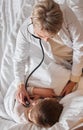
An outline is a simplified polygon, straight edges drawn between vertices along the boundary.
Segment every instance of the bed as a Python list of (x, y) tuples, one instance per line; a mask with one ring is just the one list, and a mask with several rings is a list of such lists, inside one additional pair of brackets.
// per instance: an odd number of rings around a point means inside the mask
[[(80, 90), (72, 94), (71, 94), (62, 100), (63, 104), (64, 104), (65, 108), (62, 114), (59, 122), (57, 123), (52, 127), (48, 129), (42, 128), (40, 128), (36, 126), (31, 124), (32, 123), (26, 124), (19, 124), (15, 122), (12, 118), (9, 118), (5, 110), (4, 105), (4, 97), (7, 91), (9, 86), (12, 82), (14, 77), (13, 76), (13, 71), (12, 67), (13, 65), (12, 58), (14, 53), (17, 33), (19, 29), (19, 28), (23, 22), (30, 14), (33, 6), (35, 2), (39, 1), (37, 0), (0, 0), (0, 130), (68, 130), (70, 129), (75, 130), (71, 127), (75, 126), (79, 120), (83, 119), (83, 94)], [(83, 28), (83, 1), (81, 0), (57, 0), (57, 2), (62, 4), (63, 3), (68, 5), (73, 10), (76, 15), (82, 26)], [(75, 127), (83, 126), (83, 121), (82, 121)], [(77, 109), (76, 108), (75, 110), (76, 106), (80, 106)], [(71, 99), (71, 103), (70, 101)]]

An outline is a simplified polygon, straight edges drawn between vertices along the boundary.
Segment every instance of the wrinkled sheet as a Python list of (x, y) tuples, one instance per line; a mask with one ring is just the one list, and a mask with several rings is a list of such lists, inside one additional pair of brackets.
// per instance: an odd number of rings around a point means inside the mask
[[(13, 72), (12, 68), (13, 64), (11, 59), (13, 58), (13, 54), (15, 49), (15, 43), (18, 30), (21, 25), (26, 18), (27, 17), (30, 15), (32, 8), (32, 7), (37, 0), (0, 0), (0, 71), (1, 69), (0, 74), (0, 130), (40, 130), (47, 130), (43, 128), (42, 129), (36, 126), (29, 123), (30, 124), (20, 124), (16, 123), (13, 119), (9, 117), (5, 110), (4, 103), (4, 97), (7, 91), (9, 86), (11, 83), (13, 79)], [(73, 98), (71, 93), (68, 98), (64, 99), (63, 103), (65, 107), (65, 108), (62, 115), (60, 119), (60, 122), (56, 124), (51, 128), (48, 130), (67, 130), (75, 124), (75, 121), (76, 123), (78, 119), (83, 118), (83, 97), (82, 92), (80, 95), (80, 92), (78, 92), (73, 94)], [(80, 21), (81, 25), (82, 24), (83, 21), (82, 17), (83, 13), (83, 1), (81, 0), (75, 1), (77, 0), (61, 0), (63, 1), (58, 0), (56, 1), (63, 2), (67, 2), (70, 7), (75, 11), (77, 16)], [(71, 99), (69, 103), (67, 104), (69, 97)], [(78, 109), (76, 109), (74, 108), (78, 106), (79, 106)], [(78, 93), (79, 96), (77, 96), (77, 93)], [(6, 53), (9, 52), (11, 53)], [(74, 101), (74, 106), (73, 104)], [(65, 103), (66, 101), (66, 105)]]

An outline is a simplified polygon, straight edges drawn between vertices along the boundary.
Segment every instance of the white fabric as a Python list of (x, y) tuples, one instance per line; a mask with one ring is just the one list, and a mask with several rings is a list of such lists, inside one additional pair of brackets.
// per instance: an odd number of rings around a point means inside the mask
[[(59, 102), (62, 104), (63, 104), (64, 108), (60, 118), (59, 123), (57, 123), (50, 129), (54, 129), (56, 128), (62, 130), (69, 130), (69, 128), (71, 128), (77, 123), (75, 122), (79, 122), (77, 121), (82, 118), (83, 120), (83, 91), (79, 90), (80, 91), (73, 92), (73, 93), (66, 96)], [(15, 94), (16, 90), (14, 86), (14, 84), (12, 84), (12, 88), (11, 86), (7, 92), (6, 97), (5, 95), (4, 102), (6, 111), (11, 119), (12, 119), (16, 122), (24, 125), (25, 124), (27, 125), (27, 129), (29, 124), (30, 125), (32, 126), (32, 124), (28, 121), (27, 121), (25, 117), (24, 112), (24, 111), (29, 108), (27, 108), (22, 105), (15, 100)], [(43, 130), (42, 128), (41, 130)]]
[(5, 97), (4, 98), (4, 103), (6, 111), (10, 118), (11, 119), (12, 119), (18, 123), (28, 123), (26, 119), (24, 117), (24, 113), (23, 113), (25, 109), (26, 111), (26, 107), (25, 107), (18, 102), (17, 102), (15, 97), (16, 89), (14, 85), (15, 85), (14, 82), (13, 83), (9, 89), (8, 90)]
[[(31, 22), (30, 18), (29, 20), (28, 18), (23, 24), (21, 27), (17, 37), (16, 47), (15, 51), (14, 64), (15, 80), (17, 81), (17, 84), (22, 83), (20, 82), (24, 83), (25, 67), (25, 65), (29, 66), (28, 72), (29, 74), (38, 63), (40, 63), (40, 59), (42, 59), (41, 50), (39, 43), (39, 40), (30, 35), (30, 33), (35, 34), (32, 32), (33, 28), (33, 24), (29, 25), (29, 28), (28, 26)], [(58, 34), (61, 39), (63, 44), (67, 46), (69, 48), (65, 48), (69, 51), (65, 51), (63, 47), (63, 56), (60, 58), (65, 59), (64, 57), (67, 57), (67, 54), (71, 55), (70, 54), (72, 53), (71, 49), (72, 51), (73, 49), (73, 56), (71, 56), (72, 65), (72, 69), (71, 74), (77, 78), (77, 77), (81, 76), (83, 65), (83, 39), (82, 34), (83, 32), (81, 26), (79, 22), (76, 18), (73, 12), (67, 7), (61, 6), (61, 7), (63, 14), (63, 20), (64, 18), (63, 24), (61, 29), (58, 33)], [(46, 73), (45, 70), (49, 73), (50, 69), (49, 68), (50, 63), (54, 62), (54, 60), (52, 56), (51, 48), (48, 43), (45, 43), (42, 39), (42, 44), (44, 49), (45, 55), (45, 59), (43, 63), (39, 68), (33, 75), (35, 77), (36, 75), (36, 79), (38, 76), (38, 80), (42, 80), (43, 82), (45, 79), (47, 83), (48, 82), (55, 82), (51, 80), (54, 78), (49, 79), (51, 78), (52, 76), (49, 77), (46, 77)], [(40, 72), (41, 72), (45, 75), (41, 77), (40, 77)], [(29, 64), (29, 59), (31, 63), (30, 66)], [(71, 60), (70, 59), (67, 58), (67, 60)], [(53, 72), (51, 75), (55, 76), (53, 74)], [(66, 16), (70, 15), (69, 16), (69, 17)], [(29, 31), (29, 32), (27, 31), (28, 29)], [(58, 53), (61, 54), (61, 53), (62, 52)], [(42, 71), (40, 70), (41, 68), (42, 70)], [(47, 74), (48, 75), (50, 75), (51, 74)], [(71, 21), (70, 19), (71, 16)], [(59, 49), (58, 47), (57, 50)], [(52, 65), (51, 66), (53, 69)], [(48, 79), (47, 81), (46, 78)], [(35, 64), (36, 62), (37, 64)], [(30, 67), (30, 71), (29, 69)], [(44, 69), (44, 73), (43, 71)], [(56, 58), (55, 59), (56, 61)], [(41, 79), (42, 78), (44, 79)], [(55, 79), (56, 81), (56, 78)]]
[(73, 10), (81, 24), (83, 27), (83, 0), (66, 0), (66, 2), (72, 10)]
[[(30, 124), (20, 124), (16, 123), (13, 119), (10, 118), (6, 112), (3, 104), (4, 96), (5, 95), (10, 84), (12, 83), (13, 79), (13, 71), (12, 64), (13, 66), (12, 60), (15, 47), (16, 38), (18, 30), (20, 26), (23, 22), (26, 17), (29, 16), (32, 8), (32, 6), (36, 0), (0, 0), (0, 62), (1, 68), (0, 85), (0, 130), (38, 130), (36, 129), (41, 130), (41, 129), (41, 128), (39, 128), (34, 125)], [(67, 115), (66, 110), (65, 110), (63, 114), (64, 115), (63, 125), (62, 122), (62, 117), (61, 119), (61, 123), (58, 124), (58, 123), (48, 130), (67, 130), (64, 125), (66, 122), (67, 129), (69, 124), (71, 127), (71, 123), (68, 124), (67, 119), (71, 121), (73, 117), (76, 121), (77, 118), (80, 118), (82, 113), (81, 114), (81, 110), (79, 107), (77, 114), (77, 116), (78, 117), (74, 117), (73, 112), (74, 112), (73, 108), (71, 109), (72, 108), (67, 108), (67, 112), (69, 110), (72, 115), (72, 117), (71, 118), (69, 112)], [(82, 7), (82, 6), (83, 4), (81, 4), (80, 5), (80, 0), (78, 0), (78, 3), (74, 0), (70, 0), (69, 3), (68, 5), (71, 7), (75, 9), (77, 9), (74, 7), (78, 7), (79, 9), (78, 18), (79, 16), (80, 10), (79, 6)], [(78, 97), (80, 98), (76, 100), (81, 100), (78, 102), (79, 101), (75, 101), (75, 104), (78, 106), (77, 104), (83, 105), (83, 101), (81, 97)], [(70, 1), (74, 1), (74, 6), (69, 5), (71, 3)], [(10, 39), (8, 43), (8, 37), (10, 33), (11, 32), (12, 32), (10, 37)], [(82, 79), (80, 85), (82, 88), (82, 82), (83, 80)], [(64, 2), (60, 0), (61, 1), (57, 0), (60, 2)], [(46, 129), (42, 128), (43, 130), (47, 130)], [(65, 120), (64, 116), (65, 118), (66, 115), (66, 120)], [(79, 5), (76, 5), (78, 4), (79, 2)], [(82, 11), (82, 9), (81, 7), (81, 11)], [(83, 18), (83, 17), (79, 17), (82, 18)], [(6, 46), (6, 50), (5, 48)], [(72, 106), (73, 107), (73, 103)], [(81, 1), (82, 3), (82, 0)]]
[[(1, 65), (2, 57), (4, 53), (5, 48), (8, 42), (9, 42), (8, 40), (11, 32), (15, 33), (14, 34), (15, 37), (16, 35), (15, 36), (17, 29), (16, 31), (18, 25), (18, 29), (19, 27), (22, 23), (23, 20), (30, 15), (32, 8), (32, 7), (37, 0), (29, 0), (31, 1), (27, 0), (0, 0), (0, 67)], [(18, 20), (18, 24), (17, 22)]]
[(79, 119), (83, 119), (83, 103), (82, 105), (83, 99), (83, 91), (75, 91), (77, 92), (73, 92), (73, 93), (66, 96), (61, 100), (61, 104), (62, 103), (64, 107), (63, 112), (60, 118), (60, 122), (62, 122), (64, 127), (66, 128), (64, 129), (67, 129), (71, 128), (77, 123)]
[[(42, 54), (41, 49), (39, 44), (39, 40), (32, 37), (30, 36), (32, 35), (28, 34), (27, 29), (28, 24), (32, 22), (27, 20), (26, 20), (22, 26), (18, 34), (17, 39), (16, 49), (14, 59), (14, 63), (15, 67), (14, 70), (15, 74), (16, 86), (21, 83), (24, 83), (25, 79), (24, 75), (27, 75), (26, 78), (28, 75), (29, 73), (33, 71), (35, 67), (39, 64), (42, 58)], [(34, 72), (29, 81), (30, 82), (36, 85), (47, 87), (55, 88), (55, 93), (59, 95), (61, 91), (66, 84), (70, 77), (70, 71), (68, 70), (64, 67), (57, 64), (53, 58), (51, 51), (50, 51), (51, 49), (48, 43), (46, 43), (43, 41), (41, 41), (44, 49), (45, 55), (45, 57), (42, 65)], [(26, 73), (25, 71), (25, 64), (28, 69)], [(32, 27), (32, 25), (28, 28), (31, 33), (31, 31), (30, 27)], [(24, 37), (25, 35), (25, 39)], [(29, 69), (28, 67), (29, 65)], [(41, 73), (42, 71), (42, 75)]]
[(83, 26), (83, 0), (54, 0), (60, 4), (67, 4), (73, 11), (77, 17), (81, 25)]

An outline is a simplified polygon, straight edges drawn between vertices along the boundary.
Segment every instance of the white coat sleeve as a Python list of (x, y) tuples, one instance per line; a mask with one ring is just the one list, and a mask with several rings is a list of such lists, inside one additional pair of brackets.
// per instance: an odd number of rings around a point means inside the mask
[(16, 87), (17, 86), (22, 83), (24, 84), (25, 69), (25, 66), (28, 59), (29, 53), (29, 43), (21, 30), (19, 30), (17, 37), (16, 43), (16, 47), (15, 51), (14, 60), (13, 59), (14, 63), (13, 61), (14, 65), (14, 74), (16, 83)]
[(73, 55), (73, 59), (72, 70), (71, 81), (78, 82), (82, 73), (83, 63), (83, 29), (82, 31), (83, 27), (81, 27), (81, 26), (75, 15), (72, 11), (71, 9), (67, 8), (67, 11), (65, 12), (66, 14), (67, 25), (70, 35), (72, 41)]

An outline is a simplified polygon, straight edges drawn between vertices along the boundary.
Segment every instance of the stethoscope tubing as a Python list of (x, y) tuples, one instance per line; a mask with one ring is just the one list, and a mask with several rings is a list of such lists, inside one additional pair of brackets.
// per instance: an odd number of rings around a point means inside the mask
[[(28, 29), (29, 34), (33, 36), (35, 38), (39, 40), (40, 45), (42, 53), (42, 58), (40, 62), (32, 71), (28, 76), (25, 83), (25, 88), (27, 91), (28, 83), (29, 79), (36, 70), (40, 67), (44, 60), (45, 54), (44, 55), (44, 50), (41, 42), (41, 38), (38, 37), (30, 33)], [(33, 23), (29, 24), (30, 25)]]

